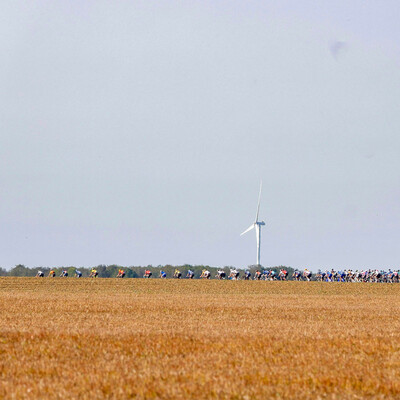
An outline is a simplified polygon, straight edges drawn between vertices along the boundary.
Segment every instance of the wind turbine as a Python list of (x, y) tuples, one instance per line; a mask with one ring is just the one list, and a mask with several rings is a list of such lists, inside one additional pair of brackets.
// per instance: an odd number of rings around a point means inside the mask
[(265, 225), (265, 221), (258, 221), (260, 204), (261, 195), (262, 187), (262, 181), (260, 184), (260, 188), (258, 202), (257, 211), (256, 215), (255, 222), (241, 234), (241, 236), (255, 228), (256, 232), (257, 244), (257, 265), (261, 265), (260, 262), (260, 254), (261, 234), (261, 227)]

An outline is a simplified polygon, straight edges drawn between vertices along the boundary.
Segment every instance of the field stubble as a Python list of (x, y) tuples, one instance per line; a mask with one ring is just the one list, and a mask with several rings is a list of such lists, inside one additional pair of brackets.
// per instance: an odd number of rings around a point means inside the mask
[(249, 399), (258, 398), (400, 398), (400, 321), (398, 315), (400, 303), (400, 285), (376, 284), (297, 282), (144, 280), (35, 278), (0, 278), (0, 398), (164, 398), (168, 399), (207, 398)]

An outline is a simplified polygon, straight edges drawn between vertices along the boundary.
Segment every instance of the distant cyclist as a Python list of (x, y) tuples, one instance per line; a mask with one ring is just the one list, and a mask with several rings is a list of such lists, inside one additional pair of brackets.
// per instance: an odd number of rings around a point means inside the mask
[(222, 280), (226, 278), (226, 274), (224, 270), (223, 269), (219, 269), (217, 272), (216, 278)]
[(295, 269), (292, 276), (292, 279), (296, 281), (300, 281), (301, 279), (301, 272), (299, 270)]
[(60, 277), (68, 277), (68, 271), (64, 269), (64, 271), (63, 269), (60, 275)]
[(124, 278), (125, 276), (125, 271), (123, 269), (119, 269), (118, 273), (117, 278)]
[(260, 270), (256, 270), (254, 277), (254, 280), (261, 280), (262, 274)]
[(162, 270), (160, 272), (160, 278), (165, 279), (167, 276), (166, 272)]
[(37, 272), (36, 277), (44, 277), (44, 273), (40, 270), (38, 271)]
[(82, 272), (78, 270), (76, 270), (75, 273), (75, 277), (77, 278), (81, 278), (82, 276)]
[(231, 269), (230, 270), (230, 274), (228, 278), (229, 279), (234, 280), (238, 280), (239, 278), (239, 274), (240, 274), (238, 270), (235, 268)]
[(288, 274), (287, 270), (283, 269), (281, 269), (279, 273), (279, 279), (285, 281), (287, 280), (287, 276)]
[(303, 277), (308, 281), (310, 281), (312, 276), (311, 270), (310, 272), (306, 267), (303, 273)]
[(210, 279), (211, 275), (210, 271), (206, 270), (208, 269), (203, 269), (200, 278), (205, 279)]
[(98, 271), (94, 268), (93, 267), (89, 276), (91, 278), (97, 278), (98, 276)]
[(247, 269), (244, 273), (244, 280), (250, 280), (251, 278), (251, 272), (248, 270)]
[(150, 278), (152, 276), (152, 272), (151, 271), (147, 269), (146, 271), (145, 269), (145, 273), (143, 277), (146, 278)]
[(186, 277), (186, 278), (191, 279), (195, 278), (194, 277), (194, 272), (190, 270), (188, 270)]
[(174, 276), (175, 279), (180, 279), (182, 274), (181, 273), (178, 269), (175, 269)]
[(51, 269), (53, 270), (50, 270), (48, 277), (55, 277), (56, 275), (56, 274), (55, 270)]

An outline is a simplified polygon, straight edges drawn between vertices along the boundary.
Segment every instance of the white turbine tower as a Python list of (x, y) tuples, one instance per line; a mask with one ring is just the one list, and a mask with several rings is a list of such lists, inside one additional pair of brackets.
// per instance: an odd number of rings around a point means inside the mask
[(256, 232), (257, 244), (257, 265), (261, 265), (260, 262), (260, 254), (261, 234), (261, 227), (265, 225), (265, 221), (258, 221), (260, 204), (262, 185), (262, 181), (260, 184), (260, 188), (258, 202), (257, 211), (255, 221), (251, 226), (244, 231), (244, 232), (240, 234), (243, 235), (248, 232), (254, 228), (255, 228)]

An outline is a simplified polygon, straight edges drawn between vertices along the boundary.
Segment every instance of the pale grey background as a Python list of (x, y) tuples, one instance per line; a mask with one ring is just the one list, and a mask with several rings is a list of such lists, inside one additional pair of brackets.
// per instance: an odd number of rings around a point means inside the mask
[(260, 178), (264, 185), (260, 215), (268, 224), (264, 227), (261, 260), (264, 265), (286, 264), (295, 267), (399, 267), (400, 190), (400, 70), (400, 3), (396, 1), (122, 1), (48, 1), (3, 1), (0, 16), (0, 190), (0, 266), (9, 268), (20, 262), (28, 266), (92, 265), (118, 263), (124, 265), (180, 263), (243, 266), (256, 262), (255, 233), (238, 236), (254, 219)]

